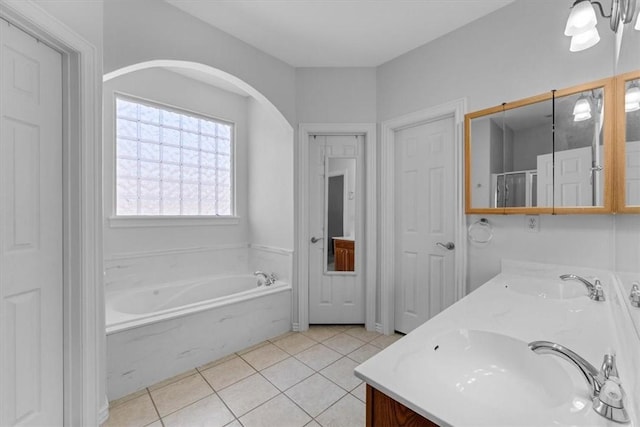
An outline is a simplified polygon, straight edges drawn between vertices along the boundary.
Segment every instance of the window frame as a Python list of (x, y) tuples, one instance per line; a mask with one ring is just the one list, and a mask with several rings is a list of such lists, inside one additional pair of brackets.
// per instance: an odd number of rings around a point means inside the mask
[[(236, 179), (236, 170), (237, 166), (236, 155), (236, 125), (234, 121), (210, 115), (164, 102), (157, 101), (142, 97), (118, 91), (113, 91), (111, 106), (112, 121), (111, 125), (112, 131), (110, 158), (112, 162), (111, 168), (112, 174), (111, 187), (111, 214), (108, 220), (110, 228), (147, 227), (217, 225), (237, 225), (240, 218), (237, 214)], [(117, 112), (117, 103), (119, 99), (136, 103), (163, 110), (229, 125), (231, 129), (230, 134), (230, 179), (231, 215), (117, 215), (117, 187), (118, 183), (117, 166), (117, 123), (118, 119)]]

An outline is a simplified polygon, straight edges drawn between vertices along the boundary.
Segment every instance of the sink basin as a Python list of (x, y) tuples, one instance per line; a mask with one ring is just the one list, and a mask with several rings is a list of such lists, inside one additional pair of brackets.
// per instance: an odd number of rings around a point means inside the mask
[(472, 424), (499, 425), (563, 423), (561, 419), (586, 407), (587, 401), (576, 402), (576, 391), (573, 381), (562, 367), (560, 359), (536, 354), (529, 349), (526, 342), (504, 335), (485, 331), (461, 329), (447, 332), (432, 339), (418, 351), (406, 355), (395, 368), (398, 375), (423, 373), (423, 388), (428, 387), (438, 400), (451, 407), (451, 423), (458, 425)]
[(514, 292), (546, 299), (556, 299), (561, 300), (582, 297), (588, 297), (588, 292), (585, 286), (581, 283), (573, 281), (563, 281), (559, 279), (555, 280), (539, 280), (527, 278), (512, 278), (503, 285), (505, 289)]

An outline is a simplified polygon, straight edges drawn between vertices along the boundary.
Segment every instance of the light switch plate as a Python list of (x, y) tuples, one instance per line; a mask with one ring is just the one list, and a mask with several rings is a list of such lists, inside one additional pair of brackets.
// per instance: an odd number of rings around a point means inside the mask
[(535, 233), (539, 232), (540, 228), (539, 217), (538, 215), (526, 215), (525, 218), (525, 227), (527, 231)]

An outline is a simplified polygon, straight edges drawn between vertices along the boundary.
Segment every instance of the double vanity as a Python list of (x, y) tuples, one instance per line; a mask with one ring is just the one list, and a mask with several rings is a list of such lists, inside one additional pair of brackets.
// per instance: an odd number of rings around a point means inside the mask
[[(472, 293), (356, 368), (355, 374), (367, 383), (367, 425), (453, 425), (457, 426), (572, 425), (589, 426), (640, 425), (640, 336), (637, 329), (640, 325), (640, 309), (631, 307), (628, 295), (633, 278), (600, 270), (508, 261), (504, 261), (501, 273)], [(629, 419), (623, 423), (611, 421), (603, 415), (622, 421)]]

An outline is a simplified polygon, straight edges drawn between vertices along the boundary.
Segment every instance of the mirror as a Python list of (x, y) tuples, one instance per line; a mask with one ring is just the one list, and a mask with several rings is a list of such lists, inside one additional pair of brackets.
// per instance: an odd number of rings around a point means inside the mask
[[(552, 207), (552, 199), (540, 192), (547, 189), (544, 184), (552, 181), (552, 176), (545, 180), (544, 170), (539, 170), (540, 158), (552, 158), (553, 146), (552, 130), (553, 126), (553, 103), (551, 93), (545, 95), (475, 113), (467, 117), (467, 169), (468, 188), (467, 213), (518, 212), (524, 210), (540, 212), (540, 208)], [(541, 179), (543, 186), (538, 185)]]
[(554, 174), (553, 203), (555, 207), (604, 207), (605, 179), (605, 93), (603, 87), (596, 87), (563, 96), (555, 96), (555, 146), (554, 159), (555, 163)]
[(618, 211), (632, 213), (640, 213), (640, 70), (620, 76), (618, 82), (618, 110), (619, 154), (618, 164), (620, 165), (617, 189), (619, 202)]
[(613, 78), (595, 82), (559, 91), (555, 91), (515, 102), (469, 114), (465, 118), (466, 170), (466, 214), (499, 213), (604, 213), (612, 211), (611, 169), (612, 154), (611, 142), (613, 137)]
[(355, 272), (356, 214), (356, 158), (329, 157), (326, 162), (325, 181), (325, 228), (326, 232), (325, 239), (327, 243), (325, 251), (325, 260), (326, 272)]

